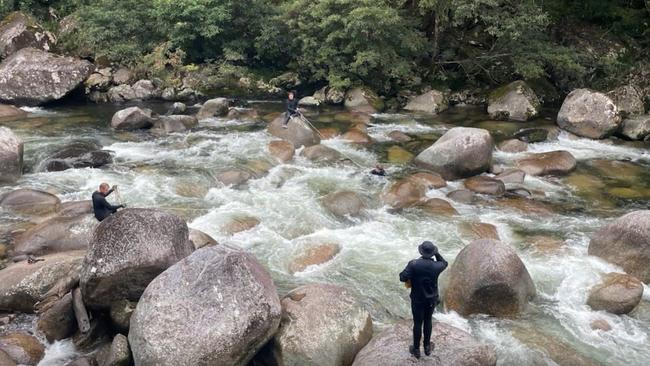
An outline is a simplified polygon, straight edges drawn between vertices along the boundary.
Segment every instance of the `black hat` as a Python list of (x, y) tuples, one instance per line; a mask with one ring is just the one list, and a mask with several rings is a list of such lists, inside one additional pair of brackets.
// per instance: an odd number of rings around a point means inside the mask
[(423, 257), (428, 258), (432, 258), (434, 255), (437, 249), (435, 245), (431, 242), (429, 241), (425, 241), (421, 244), (420, 244), (418, 248), (419, 252), (422, 256)]

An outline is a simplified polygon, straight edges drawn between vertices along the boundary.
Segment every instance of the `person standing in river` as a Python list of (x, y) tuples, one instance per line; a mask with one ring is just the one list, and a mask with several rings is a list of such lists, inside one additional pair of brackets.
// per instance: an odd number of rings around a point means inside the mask
[(115, 206), (110, 204), (105, 198), (118, 188), (115, 184), (109, 191), (109, 185), (106, 183), (101, 183), (98, 191), (95, 191), (92, 195), (92, 202), (93, 206), (94, 214), (97, 220), (101, 222), (102, 221), (109, 216), (115, 213), (118, 209), (127, 207), (123, 204)]
[(289, 91), (287, 99), (285, 103), (286, 103), (286, 107), (285, 118), (283, 122), (283, 128), (287, 128), (288, 123), (290, 119), (298, 115), (298, 101), (296, 97), (295, 96), (295, 92), (293, 91)]
[(407, 286), (411, 288), (410, 298), (414, 325), (413, 328), (413, 345), (410, 346), (409, 351), (415, 358), (420, 358), (420, 341), (424, 332), (424, 338), (423, 342), (425, 355), (429, 356), (433, 348), (431, 341), (432, 327), (432, 317), (435, 306), (439, 303), (438, 284), (438, 276), (447, 268), (448, 263), (440, 254), (437, 247), (431, 241), (425, 241), (418, 248), (421, 257), (419, 259), (411, 260), (403, 271), (399, 275), (401, 282), (405, 282)]

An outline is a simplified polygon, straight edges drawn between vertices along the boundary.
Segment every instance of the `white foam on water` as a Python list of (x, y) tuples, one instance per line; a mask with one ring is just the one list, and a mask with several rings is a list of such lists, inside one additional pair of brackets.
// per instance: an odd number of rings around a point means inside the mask
[(56, 341), (46, 347), (44, 356), (42, 360), (36, 366), (61, 366), (66, 364), (74, 360), (79, 355), (71, 339), (64, 339), (66, 340)]

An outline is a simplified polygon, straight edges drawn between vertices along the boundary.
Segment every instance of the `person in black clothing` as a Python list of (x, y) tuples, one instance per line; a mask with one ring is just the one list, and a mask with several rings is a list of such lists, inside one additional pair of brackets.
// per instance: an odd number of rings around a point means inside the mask
[(382, 165), (378, 164), (377, 164), (374, 169), (370, 172), (370, 174), (380, 176), (385, 176), (386, 174), (386, 173)]
[(107, 217), (116, 212), (120, 208), (124, 208), (127, 206), (123, 204), (116, 206), (111, 205), (105, 198), (112, 193), (118, 186), (113, 186), (109, 191), (109, 186), (106, 182), (99, 185), (99, 190), (94, 192), (92, 195), (92, 199), (94, 214), (97, 220), (101, 222), (103, 220)]
[(413, 331), (413, 344), (409, 350), (411, 354), (417, 358), (420, 358), (420, 342), (422, 337), (423, 327), (424, 329), (424, 338), (423, 342), (425, 355), (430, 356), (432, 348), (431, 340), (432, 326), (432, 317), (435, 306), (439, 303), (438, 298), (438, 276), (447, 268), (448, 264), (439, 253), (437, 247), (429, 241), (425, 241), (418, 248), (421, 258), (410, 261), (406, 267), (400, 274), (400, 281), (406, 283), (407, 287), (411, 287), (410, 298), (414, 324)]
[(288, 97), (286, 101), (286, 109), (285, 118), (283, 123), (283, 127), (286, 128), (290, 119), (298, 115), (298, 101), (295, 97), (295, 93), (292, 91), (288, 93)]

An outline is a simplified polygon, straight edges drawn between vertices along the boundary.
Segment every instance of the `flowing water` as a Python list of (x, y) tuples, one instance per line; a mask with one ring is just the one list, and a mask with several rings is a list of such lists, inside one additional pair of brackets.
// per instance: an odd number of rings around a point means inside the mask
[[(516, 204), (497, 204), (488, 198), (475, 205), (452, 203), (461, 215), (451, 218), (430, 217), (414, 209), (396, 213), (382, 206), (377, 196), (391, 181), (366, 174), (375, 163), (384, 161), (392, 180), (413, 170), (407, 165), (386, 163), (387, 151), (393, 144), (386, 135), (395, 129), (417, 137), (415, 141), (399, 145), (415, 155), (451, 127), (459, 125), (488, 128), (499, 141), (523, 127), (553, 124), (549, 117), (524, 124), (492, 121), (480, 110), (468, 107), (454, 108), (437, 117), (390, 114), (375, 115), (368, 132), (378, 143), (366, 148), (335, 139), (322, 142), (355, 160), (331, 165), (316, 164), (298, 156), (288, 164), (278, 165), (270, 159), (265, 146), (273, 139), (265, 130), (265, 123), (239, 120), (216, 119), (203, 122), (189, 133), (156, 136), (146, 132), (114, 132), (107, 127), (117, 106), (64, 106), (30, 110), (30, 116), (21, 121), (4, 123), (24, 139), (26, 168), (33, 171), (48, 153), (74, 140), (92, 139), (114, 152), (114, 165), (100, 169), (78, 169), (56, 172), (26, 174), (15, 186), (0, 188), (0, 193), (20, 186), (55, 192), (65, 201), (88, 199), (101, 181), (119, 185), (122, 198), (131, 207), (164, 207), (187, 219), (189, 226), (206, 232), (222, 243), (234, 244), (254, 253), (272, 275), (281, 295), (303, 283), (332, 282), (355, 291), (372, 314), (377, 331), (396, 320), (411, 317), (407, 291), (398, 280), (398, 273), (417, 253), (417, 245), (424, 240), (433, 240), (451, 263), (460, 250), (472, 240), (459, 228), (462, 222), (480, 221), (495, 225), (502, 240), (516, 248), (537, 286), (538, 295), (523, 315), (515, 319), (501, 319), (479, 316), (466, 319), (452, 313), (436, 313), (435, 318), (466, 330), (496, 347), (500, 365), (575, 364), (570, 357), (580, 357), (609, 365), (650, 365), (650, 293), (647, 288), (641, 305), (631, 315), (619, 316), (593, 311), (585, 304), (588, 291), (604, 273), (621, 269), (586, 254), (591, 233), (610, 220), (634, 209), (647, 208), (650, 201), (650, 146), (641, 143), (607, 142), (578, 139), (561, 133), (557, 140), (530, 145), (531, 152), (568, 150), (579, 160), (577, 171), (565, 178), (526, 178), (525, 184), (543, 203), (535, 209), (525, 209)], [(360, 218), (338, 219), (320, 205), (321, 197), (336, 190), (351, 190), (362, 193), (368, 203)], [(292, 275), (287, 266), (307, 245), (336, 242), (342, 251), (329, 262)], [(213, 176), (231, 168), (245, 168), (260, 175), (240, 188), (222, 187)], [(354, 115), (332, 112), (308, 115), (318, 127), (348, 128)], [(256, 217), (260, 222), (254, 229), (230, 235), (222, 229), (235, 218)], [(69, 343), (57, 343), (48, 349), (50, 360), (74, 351)], [(495, 153), (496, 163), (507, 165), (525, 154)], [(279, 103), (250, 103), (263, 114), (280, 110)], [(429, 197), (442, 197), (463, 183), (450, 182), (448, 187), (428, 192)], [(594, 319), (605, 319), (613, 328), (608, 332), (593, 330), (590, 325)], [(2, 212), (0, 224), (8, 227), (20, 219)], [(561, 243), (551, 249), (530, 244), (541, 239)], [(164, 112), (166, 105), (151, 105), (154, 110)], [(539, 349), (553, 355), (555, 363)]]

